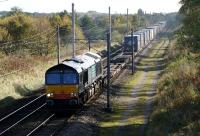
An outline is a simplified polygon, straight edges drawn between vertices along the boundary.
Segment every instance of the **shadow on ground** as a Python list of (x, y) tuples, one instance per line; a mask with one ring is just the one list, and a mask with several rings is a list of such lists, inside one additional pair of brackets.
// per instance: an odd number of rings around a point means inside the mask
[(15, 92), (21, 96), (25, 97), (26, 96), (31, 96), (35, 95), (39, 93), (42, 93), (43, 92), (43, 88), (35, 90), (32, 90), (28, 88), (24, 85), (17, 84), (13, 84), (14, 89), (15, 87)]
[(8, 104), (12, 103), (15, 99), (11, 96), (8, 96), (4, 98), (5, 99), (0, 100), (0, 108), (1, 108), (7, 105)]
[[(199, 112), (200, 107), (197, 100), (197, 102), (190, 103), (192, 102), (190, 102), (183, 104), (177, 108), (169, 109), (166, 111), (164, 111), (154, 114), (152, 119), (149, 123), (149, 132), (146, 133), (149, 135), (149, 136), (157, 134), (158, 135), (166, 136), (170, 135), (174, 135), (174, 133), (177, 133), (177, 135), (184, 135), (182, 134), (192, 135), (196, 136), (200, 134), (200, 110)], [(183, 115), (184, 112), (184, 117)], [(193, 129), (190, 128), (192, 127)]]

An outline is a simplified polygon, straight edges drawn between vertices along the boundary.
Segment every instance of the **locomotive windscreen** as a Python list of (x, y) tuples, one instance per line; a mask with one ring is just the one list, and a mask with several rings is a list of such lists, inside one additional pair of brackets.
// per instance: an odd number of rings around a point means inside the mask
[(60, 71), (51, 71), (47, 73), (46, 76), (46, 84), (61, 84), (61, 75)]
[(78, 83), (77, 78), (77, 74), (73, 71), (64, 71), (63, 76), (63, 83), (66, 84), (77, 84)]
[(77, 84), (78, 82), (78, 78), (76, 77), (78, 77), (76, 72), (69, 70), (66, 70), (62, 71), (50, 71), (47, 73), (46, 74), (46, 84), (54, 85), (57, 84)]

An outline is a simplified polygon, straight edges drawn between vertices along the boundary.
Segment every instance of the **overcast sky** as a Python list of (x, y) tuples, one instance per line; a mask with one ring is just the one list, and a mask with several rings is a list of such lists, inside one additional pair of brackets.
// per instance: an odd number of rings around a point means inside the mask
[(130, 13), (136, 13), (139, 8), (140, 8), (149, 13), (156, 12), (161, 12), (166, 13), (171, 12), (178, 11), (180, 7), (179, 0), (7, 0), (9, 1), (0, 0), (0, 7), (0, 11), (6, 10), (7, 11), (11, 9), (11, 8), (15, 6), (20, 7), (23, 11), (30, 12), (44, 12), (48, 13), (53, 12), (57, 12), (61, 11), (66, 10), (71, 13), (71, 4), (74, 3), (76, 11), (79, 12), (95, 11), (105, 13), (108, 11), (108, 6), (111, 6), (111, 9), (112, 13), (126, 13), (126, 9), (129, 8)]

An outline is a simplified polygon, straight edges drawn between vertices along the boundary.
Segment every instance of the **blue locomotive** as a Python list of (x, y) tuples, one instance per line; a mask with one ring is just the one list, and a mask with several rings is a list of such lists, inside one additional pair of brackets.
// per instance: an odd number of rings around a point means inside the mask
[(80, 55), (75, 58), (63, 61), (63, 62), (48, 69), (45, 74), (45, 81), (47, 97), (47, 105), (50, 107), (55, 108), (53, 107), (59, 108), (59, 106), (63, 107), (64, 106), (79, 106), (84, 104), (95, 92), (101, 83), (102, 74), (102, 66), (101, 57), (97, 54), (89, 52), (86, 53), (82, 55)]

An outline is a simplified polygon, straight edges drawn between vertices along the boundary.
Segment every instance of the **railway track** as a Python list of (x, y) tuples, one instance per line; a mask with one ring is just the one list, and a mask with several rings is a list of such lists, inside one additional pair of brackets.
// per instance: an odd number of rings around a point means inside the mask
[[(40, 123), (42, 124), (34, 129), (36, 130), (34, 130), (27, 135), (28, 136), (33, 135), (33, 134), (38, 136), (51, 135), (51, 136), (56, 135), (59, 131), (60, 130), (67, 124), (68, 119), (72, 118), (73, 116), (74, 115), (84, 109), (84, 107), (80, 108), (82, 109), (78, 109), (70, 113), (63, 117), (54, 116), (51, 120), (45, 121), (43, 122), (45, 123)], [(112, 58), (122, 54), (123, 49), (121, 46), (120, 48), (113, 52), (111, 55)], [(84, 105), (88, 105), (87, 104), (92, 102), (96, 100), (101, 92), (97, 93), (93, 96), (93, 97), (88, 100), (88, 102)], [(106, 57), (104, 57), (103, 60), (105, 62), (104, 64), (106, 64)], [(103, 66), (107, 67), (105, 65)]]
[(8, 135), (8, 131), (9, 132), (26, 120), (37, 112), (39, 111), (46, 106), (45, 99), (45, 94), (43, 94), (29, 102), (23, 106), (17, 109), (9, 114), (5, 116), (0, 119), (0, 135)]
[[(36, 133), (39, 135), (43, 135), (47, 129), (47, 127), (49, 131), (47, 132), (51, 133), (51, 135), (55, 134), (57, 131), (57, 126), (61, 125), (63, 123), (59, 123), (66, 121), (66, 117), (65, 115), (65, 119), (57, 117), (53, 114), (49, 113), (46, 107), (45, 99), (45, 94), (43, 94), (38, 97), (32, 100), (26, 104), (17, 109), (10, 113), (0, 119), (0, 136), (3, 135), (20, 135), (18, 136), (25, 135), (29, 136)], [(121, 47), (115, 51), (115, 52), (111, 54), (111, 57), (118, 53), (122, 51), (122, 47)], [(55, 124), (55, 122), (58, 122), (56, 126), (52, 127), (53, 126), (49, 124)], [(42, 130), (43, 133), (37, 133), (38, 130)], [(44, 125), (46, 130), (44, 131), (43, 132), (42, 128)], [(106, 57), (105, 57), (103, 59), (106, 63)], [(72, 115), (67, 115), (69, 119), (69, 117)]]
[[(75, 113), (68, 114), (67, 116), (62, 117), (58, 117), (48, 111), (46, 107), (45, 98), (45, 94), (43, 94), (20, 108), (0, 119), (0, 135), (17, 135), (21, 136), (24, 135), (28, 136), (35, 135), (54, 135), (60, 130), (70, 117), (72, 117)], [(121, 47), (115, 51), (111, 54), (111, 80), (113, 80), (119, 75), (121, 70), (131, 61), (131, 55), (124, 55), (123, 52), (123, 48)], [(107, 59), (105, 56), (103, 59), (104, 75), (104, 80), (106, 77), (106, 63)], [(148, 45), (144, 47), (137, 53), (133, 55), (135, 56), (135, 57), (141, 53)], [(94, 100), (98, 98), (98, 94), (97, 94), (89, 100), (89, 102)], [(81, 110), (83, 109), (76, 111), (77, 112)]]

